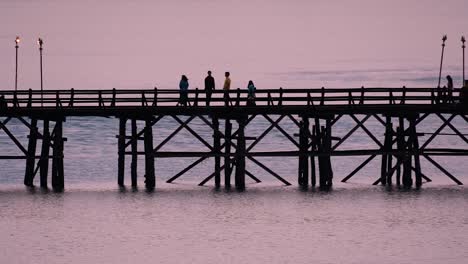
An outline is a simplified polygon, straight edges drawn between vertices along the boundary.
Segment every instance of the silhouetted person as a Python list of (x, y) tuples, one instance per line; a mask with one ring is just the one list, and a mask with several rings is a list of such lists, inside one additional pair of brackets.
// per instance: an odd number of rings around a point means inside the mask
[(250, 80), (247, 86), (248, 93), (247, 98), (247, 106), (254, 106), (256, 105), (255, 100), (255, 94), (256, 88), (252, 80)]
[(188, 86), (189, 88), (188, 78), (184, 75), (182, 75), (181, 80), (179, 84), (180, 93), (179, 104), (185, 106), (187, 105), (188, 95)]
[(212, 92), (215, 88), (215, 81), (213, 77), (211, 75), (211, 71), (209, 71), (207, 72), (208, 76), (205, 79), (205, 84), (206, 100), (206, 105), (209, 106), (211, 99)]
[(229, 72), (225, 72), (225, 80), (223, 88), (224, 94), (225, 105), (227, 106), (228, 104), (229, 99), (230, 101), (229, 92), (231, 84), (230, 74)]
[(448, 97), (446, 101), (450, 103), (453, 103), (453, 80), (451, 76), (449, 75), (446, 76), (447, 80), (447, 97)]

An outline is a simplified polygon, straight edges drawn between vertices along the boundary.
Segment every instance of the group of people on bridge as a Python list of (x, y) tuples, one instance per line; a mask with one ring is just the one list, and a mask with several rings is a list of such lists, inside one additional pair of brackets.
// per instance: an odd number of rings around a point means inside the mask
[[(208, 71), (206, 77), (204, 81), (204, 90), (206, 94), (206, 105), (209, 106), (211, 101), (212, 93), (215, 89), (216, 85), (215, 84), (215, 80), (213, 76), (211, 71)], [(188, 79), (186, 75), (182, 75), (179, 85), (180, 93), (180, 97), (178, 105), (187, 106), (188, 100), (188, 92), (189, 84)], [(252, 80), (250, 80), (247, 85), (247, 106), (255, 106), (255, 94), (256, 88)], [(229, 95), (228, 91), (231, 89), (231, 85), (230, 72), (225, 72), (225, 78), (223, 87), (224, 95), (224, 101), (227, 102), (229, 101)]]

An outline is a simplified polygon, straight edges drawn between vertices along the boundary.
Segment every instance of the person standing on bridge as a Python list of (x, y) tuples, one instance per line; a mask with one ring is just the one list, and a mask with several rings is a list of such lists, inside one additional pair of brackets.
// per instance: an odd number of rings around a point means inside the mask
[(230, 99), (229, 94), (230, 87), (231, 85), (230, 72), (225, 72), (225, 80), (223, 88), (224, 93), (224, 97), (225, 105), (227, 106)]
[(206, 101), (206, 105), (209, 106), (210, 104), (212, 92), (215, 88), (215, 79), (211, 76), (212, 72), (210, 71), (207, 72), (208, 76), (207, 76), (204, 81), (205, 83)]
[(256, 105), (255, 100), (255, 94), (256, 88), (252, 80), (251, 79), (248, 83), (247, 89), (248, 91), (247, 102), (247, 106), (254, 106)]
[(180, 105), (187, 106), (188, 94), (188, 90), (189, 86), (188, 79), (185, 75), (182, 75), (181, 80), (179, 84), (180, 94), (178, 105)]
[(448, 95), (447, 102), (449, 103), (453, 103), (453, 80), (451, 76), (449, 75), (446, 76), (447, 80), (447, 97)]

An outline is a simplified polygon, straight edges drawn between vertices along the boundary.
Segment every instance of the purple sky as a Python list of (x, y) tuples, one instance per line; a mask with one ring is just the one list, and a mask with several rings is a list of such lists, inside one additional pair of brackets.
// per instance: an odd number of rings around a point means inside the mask
[(303, 0), (251, 0), (247, 1), (183, 0), (164, 1), (138, 0), (134, 1), (114, 0), (93, 1), (49, 0), (0, 0), (0, 58), (0, 77), (1, 89), (14, 89), (14, 37), (21, 35), (19, 89), (37, 88), (39, 84), (39, 61), (36, 40), (39, 35), (45, 40), (44, 62), (46, 89), (85, 88), (151, 88), (156, 85), (162, 88), (176, 88), (181, 74), (187, 74), (192, 88), (200, 86), (207, 70), (212, 70), (220, 87), (224, 71), (232, 71), (233, 87), (245, 87), (249, 79), (254, 80), (259, 88), (296, 87), (314, 87), (403, 86), (436, 86), (437, 80), (442, 34), (448, 34), (444, 75), (453, 74), (457, 86), (460, 82), (462, 58), (460, 36), (468, 34), (467, 12), (468, 4), (467, 0), (427, 1), (405, 0), (356, 0), (352, 1), (324, 0), (309, 1)]

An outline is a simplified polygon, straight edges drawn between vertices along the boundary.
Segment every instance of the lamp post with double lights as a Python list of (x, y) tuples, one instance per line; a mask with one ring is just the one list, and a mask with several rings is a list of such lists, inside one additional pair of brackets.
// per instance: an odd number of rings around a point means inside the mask
[(461, 39), (462, 44), (463, 58), (463, 69), (462, 67), (463, 72), (462, 77), (463, 75), (462, 86), (465, 86), (465, 46), (466, 48), (465, 43), (466, 41), (464, 36), (462, 36)]
[(445, 45), (445, 41), (447, 40), (447, 35), (444, 35), (442, 39), (443, 43), (442, 44), (442, 51), (441, 56), (440, 69), (439, 73), (438, 86), (436, 87), (440, 88), (441, 76), (443, 61)]

